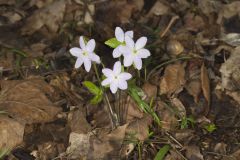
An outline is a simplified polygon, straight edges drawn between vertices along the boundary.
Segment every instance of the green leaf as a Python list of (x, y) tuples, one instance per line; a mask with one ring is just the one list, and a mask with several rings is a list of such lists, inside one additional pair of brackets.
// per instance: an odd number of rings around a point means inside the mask
[(105, 42), (106, 45), (112, 48), (116, 48), (121, 44), (123, 43), (119, 42), (116, 38), (112, 38), (110, 39)]
[(102, 90), (93, 83), (89, 81), (84, 81), (83, 84), (91, 93), (95, 95), (99, 95), (99, 94), (101, 91)]
[(90, 101), (91, 104), (95, 105), (101, 102), (103, 98), (103, 94), (97, 94), (99, 95), (95, 95)]
[(165, 156), (170, 149), (170, 145), (164, 145), (158, 152), (154, 159), (155, 160), (163, 160)]

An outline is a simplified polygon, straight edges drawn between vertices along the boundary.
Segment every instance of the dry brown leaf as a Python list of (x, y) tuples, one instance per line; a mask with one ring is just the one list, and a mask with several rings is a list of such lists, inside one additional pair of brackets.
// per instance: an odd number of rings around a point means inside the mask
[(174, 93), (178, 93), (182, 90), (183, 86), (185, 83), (185, 71), (184, 67), (181, 63), (177, 63), (177, 64), (168, 65), (165, 70), (164, 74), (160, 82), (160, 94), (167, 94), (169, 95)]
[(234, 153), (229, 156), (225, 156), (224, 155), (223, 160), (239, 160), (240, 154), (240, 149), (238, 149), (238, 150), (234, 152)]
[(159, 112), (159, 117), (161, 117), (162, 126), (161, 126), (163, 130), (170, 131), (175, 130), (178, 125), (178, 121), (176, 117), (175, 118), (175, 114), (170, 107), (171, 106), (166, 106), (168, 105), (163, 102), (159, 101), (158, 100), (157, 109), (158, 114)]
[(208, 72), (204, 64), (202, 64), (201, 71), (201, 85), (203, 93), (204, 96), (208, 103), (209, 106), (210, 104), (210, 84), (208, 74)]
[(45, 7), (38, 10), (26, 20), (26, 24), (24, 26), (21, 30), (21, 33), (24, 35), (30, 35), (44, 26), (46, 26), (49, 30), (51, 32), (56, 33), (58, 30), (64, 15), (65, 8), (66, 2), (65, 0), (55, 0), (55, 1)]
[(182, 103), (178, 98), (173, 98), (169, 101), (171, 101), (172, 106), (176, 107), (176, 111), (178, 115), (179, 114), (181, 117), (185, 117), (186, 115), (186, 111), (185, 107)]
[(186, 89), (190, 95), (194, 97), (194, 102), (197, 103), (198, 103), (199, 99), (199, 96), (201, 92), (201, 81), (197, 79), (195, 80), (190, 81), (186, 86)]
[(147, 139), (148, 137), (148, 128), (151, 123), (152, 123), (152, 118), (148, 115), (144, 115), (146, 116), (140, 119), (138, 119), (134, 121), (129, 124), (126, 130), (126, 134), (133, 136), (132, 138), (135, 138), (136, 140), (143, 141)]
[(164, 160), (182, 160), (183, 158), (174, 150), (172, 149), (168, 152), (170, 152), (165, 158)]
[(196, 32), (200, 31), (204, 28), (205, 24), (203, 19), (201, 19), (203, 18), (199, 16), (192, 13), (187, 13), (184, 17), (184, 28), (185, 26), (187, 30)]
[(234, 51), (233, 51), (231, 55), (221, 66), (220, 70), (222, 77), (222, 87), (228, 90), (235, 91), (239, 89), (240, 87), (240, 62), (240, 47), (236, 47)]
[(89, 150), (88, 159), (119, 159), (120, 155), (120, 151), (125, 135), (127, 124), (126, 125), (120, 126), (108, 134), (102, 134), (97, 137), (91, 137), (91, 149)]
[(90, 148), (90, 134), (83, 134), (79, 133), (71, 132), (69, 138), (69, 145), (66, 152), (68, 156), (68, 158), (74, 159), (81, 158), (86, 159), (87, 156)]
[(24, 129), (25, 125), (13, 119), (8, 117), (9, 116), (1, 115), (0, 118), (0, 149), (5, 149), (10, 150), (12, 149), (21, 143), (23, 139)]
[(40, 79), (30, 79), (28, 80), (19, 80), (5, 81), (1, 81), (1, 89), (0, 110), (4, 110), (8, 112), (9, 115), (15, 119), (28, 124), (37, 123), (41, 123), (48, 122), (54, 120), (57, 113), (61, 111), (61, 108), (55, 106), (48, 98), (45, 94), (52, 94), (53, 90), (44, 80)]
[(236, 2), (233, 2), (229, 4), (223, 5), (223, 8), (222, 6), (221, 10), (218, 15), (217, 23), (220, 24), (222, 23), (222, 19), (224, 18), (228, 19), (236, 15), (240, 14), (240, 2), (238, 1), (234, 1)]
[(143, 117), (144, 115), (144, 114), (139, 108), (132, 98), (128, 97), (127, 100), (126, 104), (127, 106), (127, 113), (126, 122), (129, 123), (136, 118), (140, 118), (139, 119)]
[(87, 116), (79, 109), (76, 111), (71, 111), (68, 115), (68, 122), (70, 126), (71, 130), (71, 132), (73, 132), (81, 134), (86, 134), (91, 130), (91, 126), (90, 125), (87, 121), (85, 117)]
[(142, 89), (146, 95), (148, 99), (148, 100), (152, 98), (155, 98), (157, 95), (157, 86), (155, 85), (153, 85), (147, 82), (146, 84), (145, 82), (142, 88)]
[(203, 157), (203, 156), (200, 151), (199, 147), (194, 145), (190, 145), (192, 146), (188, 146), (184, 147), (186, 148), (186, 157), (190, 160), (204, 160)]
[(215, 1), (203, 0), (198, 0), (199, 7), (204, 14), (209, 15), (209, 14), (214, 12), (217, 13), (218, 13), (218, 12), (222, 7), (222, 3), (219, 1), (217, 1), (213, 0)]

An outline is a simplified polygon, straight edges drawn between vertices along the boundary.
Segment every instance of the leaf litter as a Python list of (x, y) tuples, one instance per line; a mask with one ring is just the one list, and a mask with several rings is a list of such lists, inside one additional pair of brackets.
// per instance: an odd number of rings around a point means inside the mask
[[(1, 32), (0, 45), (0, 75), (1, 79), (0, 114), (0, 151), (6, 149), (10, 151), (9, 156), (17, 158), (33, 156), (38, 159), (154, 159), (160, 150), (166, 146), (171, 146), (161, 157), (166, 160), (189, 159), (202, 159), (211, 160), (239, 158), (239, 109), (240, 102), (239, 81), (239, 18), (239, 1), (210, 1), (206, 0), (192, 1), (181, 0), (172, 2), (164, 0), (156, 1), (130, 0), (116, 1), (112, 0), (94, 1), (71, 0), (67, 1), (60, 0), (36, 1), (10, 1), (0, 1), (0, 28)], [(151, 59), (144, 66), (145, 70), (138, 75), (136, 79), (143, 91), (139, 97), (138, 102), (122, 93), (122, 98), (116, 97), (111, 97), (110, 102), (116, 110), (121, 111), (121, 124), (111, 131), (110, 126), (108, 112), (104, 103), (90, 104), (92, 95), (88, 93), (82, 82), (91, 81), (97, 84), (96, 79), (92, 73), (86, 74), (81, 70), (72, 69), (73, 62), (67, 51), (76, 42), (79, 35), (92, 36), (99, 40), (97, 44), (97, 50), (109, 67), (113, 62), (108, 56), (109, 49), (99, 43), (113, 36), (112, 28), (119, 26), (137, 33), (133, 36), (140, 37), (142, 33), (150, 39), (149, 48), (153, 54)], [(140, 103), (149, 105), (161, 121), (158, 125), (153, 117), (138, 106)], [(212, 125), (218, 128), (211, 133), (205, 129)], [(40, 77), (30, 78), (36, 75)]]

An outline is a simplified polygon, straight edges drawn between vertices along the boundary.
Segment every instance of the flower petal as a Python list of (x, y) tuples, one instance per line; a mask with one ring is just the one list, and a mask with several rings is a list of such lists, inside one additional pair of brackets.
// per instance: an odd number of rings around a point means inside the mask
[(146, 58), (150, 56), (150, 51), (146, 49), (139, 49), (137, 52), (138, 57), (142, 58)]
[(133, 39), (131, 37), (127, 36), (125, 36), (125, 38), (126, 46), (131, 47), (129, 48), (134, 49), (134, 44), (135, 46)]
[(86, 71), (89, 72), (91, 68), (91, 61), (87, 58), (85, 59), (84, 60), (84, 66)]
[(115, 36), (116, 38), (119, 42), (123, 42), (124, 40), (124, 34), (123, 30), (119, 27), (116, 27), (115, 32)]
[(146, 37), (142, 37), (140, 38), (136, 41), (135, 48), (137, 50), (138, 50), (144, 47), (145, 46), (147, 42), (147, 38)]
[(75, 47), (73, 48), (72, 48), (69, 50), (71, 54), (72, 55), (76, 57), (81, 57), (82, 55), (82, 51), (83, 53), (82, 49)]
[(135, 66), (139, 71), (142, 67), (142, 62), (141, 58), (135, 57), (134, 60), (134, 64)]
[(117, 90), (118, 86), (117, 81), (113, 81), (110, 85), (110, 89), (113, 94), (115, 94)]
[(125, 31), (125, 36), (130, 36), (128, 37), (133, 38), (133, 31), (127, 31), (126, 33)]
[(131, 55), (128, 55), (124, 56), (124, 66), (127, 67), (131, 66), (133, 63), (133, 56)]
[(127, 82), (123, 80), (121, 82), (119, 79), (118, 84), (118, 88), (123, 89), (121, 90), (126, 90), (128, 86)]
[(103, 74), (107, 77), (108, 77), (108, 78), (113, 76), (113, 71), (111, 69), (105, 68), (103, 69), (102, 70)]
[(107, 78), (100, 83), (104, 86), (105, 86), (110, 84), (112, 80), (111, 78)]
[(89, 56), (90, 60), (95, 62), (99, 64), (101, 61), (100, 62), (100, 57), (94, 53), (89, 53)]
[(119, 46), (113, 50), (113, 57), (116, 58), (120, 57), (122, 54), (122, 52), (120, 50), (121, 47)]
[(83, 60), (81, 58), (77, 58), (75, 65), (75, 68), (79, 68), (83, 63)]
[(94, 39), (90, 39), (92, 40), (89, 40), (86, 46), (86, 50), (89, 52), (93, 52), (95, 48), (96, 44)]
[(123, 53), (124, 56), (127, 55), (133, 54), (132, 53), (131, 47), (130, 49), (128, 46), (119, 46), (119, 50), (122, 54)]
[(80, 36), (79, 43), (81, 48), (84, 49), (85, 49), (86, 46), (83, 36)]
[(115, 63), (113, 69), (114, 75), (116, 76), (120, 74), (121, 72), (121, 63), (122, 62), (118, 61), (116, 62)]
[(132, 75), (131, 74), (126, 72), (122, 72), (119, 76), (120, 81), (121, 80), (126, 80), (124, 81), (131, 79), (132, 77)]

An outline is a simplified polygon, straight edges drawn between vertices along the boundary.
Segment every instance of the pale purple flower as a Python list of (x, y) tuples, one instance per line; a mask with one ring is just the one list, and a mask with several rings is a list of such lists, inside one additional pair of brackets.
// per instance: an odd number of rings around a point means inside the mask
[(150, 52), (149, 50), (144, 48), (147, 42), (147, 38), (146, 37), (142, 37), (137, 40), (135, 44), (133, 40), (133, 39), (128, 36), (125, 37), (126, 46), (121, 46), (120, 49), (122, 53), (123, 51), (124, 61), (124, 66), (127, 67), (131, 66), (133, 64), (139, 71), (142, 67), (142, 59), (150, 56)]
[(74, 56), (77, 57), (76, 63), (75, 64), (75, 68), (79, 68), (83, 63), (84, 65), (85, 69), (88, 73), (90, 71), (91, 67), (91, 63), (92, 61), (98, 63), (100, 63), (100, 59), (99, 56), (94, 53), (95, 46), (96, 44), (94, 39), (89, 40), (86, 44), (83, 38), (83, 37), (84, 36), (80, 36), (79, 42), (80, 44), (80, 48), (76, 47), (70, 49), (70, 53)]
[(132, 78), (132, 75), (129, 73), (125, 72), (121, 72), (121, 63), (120, 61), (116, 61), (114, 65), (113, 70), (106, 68), (102, 69), (103, 74), (106, 76), (106, 79), (102, 81), (101, 85), (102, 84), (104, 86), (110, 85), (110, 89), (112, 93), (116, 93), (118, 88), (122, 90), (126, 90), (128, 86), (127, 81), (128, 80)]
[[(115, 32), (115, 36), (117, 40), (123, 44), (124, 44), (125, 40), (125, 37), (128, 36), (132, 38), (133, 38), (133, 31), (128, 31), (124, 33), (124, 32), (120, 27), (116, 27)], [(123, 53), (119, 50), (120, 46), (121, 46), (123, 45), (119, 45), (118, 47), (113, 50), (113, 57), (116, 58), (120, 57), (122, 54)]]

